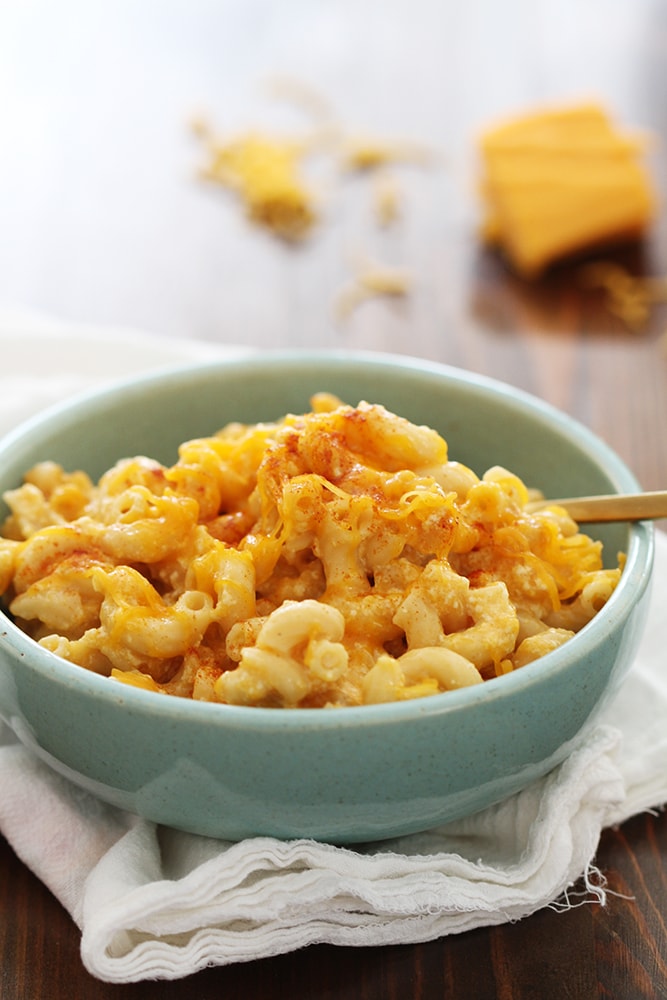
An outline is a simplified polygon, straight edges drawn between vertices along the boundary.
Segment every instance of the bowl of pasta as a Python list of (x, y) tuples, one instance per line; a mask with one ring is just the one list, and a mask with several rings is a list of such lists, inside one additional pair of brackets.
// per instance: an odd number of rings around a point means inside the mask
[(544, 402), (493, 380), (417, 359), (380, 354), (288, 351), (185, 366), (132, 378), (50, 408), (0, 441), (0, 716), (41, 760), (98, 798), (156, 822), (225, 840), (261, 835), (352, 843), (388, 839), (469, 815), (518, 791), (563, 761), (587, 731), (630, 668), (643, 623), (653, 553), (652, 530), (646, 523), (578, 526), (557, 504), (533, 510), (534, 498), (637, 491), (633, 473), (599, 437)]

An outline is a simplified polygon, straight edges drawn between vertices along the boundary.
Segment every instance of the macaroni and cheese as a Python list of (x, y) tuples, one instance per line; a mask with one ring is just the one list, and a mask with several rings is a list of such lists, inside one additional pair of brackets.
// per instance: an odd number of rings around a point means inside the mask
[(420, 697), (481, 682), (517, 669), (569, 640), (604, 605), (619, 580), (621, 568), (603, 569), (600, 543), (583, 534), (561, 507), (528, 513), (529, 490), (517, 476), (498, 466), (479, 475), (449, 457), (447, 443), (435, 430), (414, 424), (376, 404), (347, 405), (325, 392), (312, 398), (312, 411), (254, 425), (231, 423), (212, 436), (184, 442), (172, 467), (142, 456), (121, 460), (95, 483), (82, 471), (69, 472), (49, 461), (30, 469), (21, 486), (4, 494), (9, 510), (0, 539), (0, 592), (13, 619), (43, 647), (81, 667), (152, 691), (223, 703), (283, 708), (351, 706)]

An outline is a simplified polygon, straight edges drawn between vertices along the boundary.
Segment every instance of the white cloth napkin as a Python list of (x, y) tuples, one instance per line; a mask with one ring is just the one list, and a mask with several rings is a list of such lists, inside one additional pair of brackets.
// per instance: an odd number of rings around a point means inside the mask
[[(649, 623), (631, 675), (601, 722), (563, 765), (510, 800), (465, 820), (389, 842), (350, 849), (301, 840), (282, 842), (262, 837), (231, 844), (162, 828), (100, 803), (51, 772), (18, 743), (8, 728), (0, 729), (0, 829), (20, 857), (58, 897), (81, 929), (81, 955), (86, 968), (96, 977), (111, 982), (182, 978), (208, 965), (222, 965), (285, 953), (315, 942), (361, 946), (425, 941), (475, 927), (519, 919), (546, 905), (568, 908), (582, 895), (605, 903), (605, 876), (593, 864), (601, 830), (636, 813), (667, 803), (667, 676), (664, 671), (664, 609), (667, 598), (667, 536), (658, 533), (656, 567)], [(119, 334), (25, 323), (18, 363), (13, 361), (18, 320), (0, 317), (0, 352), (11, 362), (0, 370), (0, 430), (74, 387), (82, 388), (120, 372), (108, 363), (118, 350)], [(231, 349), (123, 333), (122, 370), (139, 370), (160, 363), (223, 355)]]

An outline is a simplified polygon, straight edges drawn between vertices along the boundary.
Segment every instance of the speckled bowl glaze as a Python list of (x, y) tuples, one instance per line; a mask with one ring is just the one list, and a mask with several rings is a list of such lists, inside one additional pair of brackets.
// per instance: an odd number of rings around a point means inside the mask
[[(187, 701), (124, 686), (63, 661), (44, 650), (0, 614), (0, 712), (21, 740), (50, 766), (101, 799), (157, 822), (230, 841), (256, 835), (307, 837), (338, 843), (373, 841), (425, 829), (474, 812), (523, 788), (566, 757), (627, 671), (641, 632), (653, 554), (652, 527), (642, 523), (593, 529), (613, 560), (620, 549), (628, 553), (621, 583), (602, 612), (566, 645), (511, 675), (473, 687), (418, 700), (357, 708), (289, 710), (237, 707)], [(0, 442), (0, 491), (15, 487), (28, 467), (47, 458), (97, 476), (122, 457), (143, 453), (171, 465), (180, 441), (212, 433), (230, 420), (254, 422), (308, 409), (312, 393), (326, 389), (350, 403), (378, 402), (413, 421), (435, 427), (449, 443), (450, 456), (481, 472), (501, 463), (550, 496), (633, 491), (639, 486), (623, 461), (586, 428), (538, 400), (501, 383), (442, 366), (405, 357), (329, 352), (278, 352), (139, 377), (64, 404), (33, 419)]]

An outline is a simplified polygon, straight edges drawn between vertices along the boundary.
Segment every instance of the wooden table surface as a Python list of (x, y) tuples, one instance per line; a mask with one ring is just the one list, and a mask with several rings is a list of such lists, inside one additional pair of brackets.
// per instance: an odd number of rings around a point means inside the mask
[[(337, 0), (323, 5), (300, 0), (184, 0), (102, 3), (3, 0), (0, 17), (0, 305), (23, 305), (66, 321), (141, 328), (165, 336), (272, 347), (331, 347), (412, 354), (489, 374), (537, 394), (578, 418), (613, 445), (648, 490), (667, 486), (667, 308), (658, 304), (641, 330), (631, 330), (610, 313), (601, 295), (581, 286), (581, 262), (562, 265), (535, 284), (524, 283), (478, 241), (475, 135), (494, 118), (548, 103), (599, 97), (623, 126), (640, 126), (655, 134), (649, 164), (661, 194), (667, 174), (667, 4), (655, 0), (471, 0), (464, 5), (425, 0)], [(178, 982), (111, 986), (92, 979), (80, 966), (78, 932), (60, 905), (0, 841), (0, 995), (3, 1000), (134, 997), (191, 1000), (223, 996), (321, 998), (650, 998), (667, 996), (667, 815), (641, 815), (603, 834), (596, 862), (612, 890), (607, 904), (539, 912), (517, 924), (479, 930), (423, 945), (365, 949), (314, 947), (276, 959), (210, 970)], [(310, 240), (290, 248), (247, 221), (234, 197), (198, 178), (204, 151), (188, 124), (198, 114), (229, 136), (256, 127), (298, 131), (313, 125), (308, 112), (274, 85), (289, 78), (327, 102), (348, 131), (409, 141), (434, 152), (426, 161), (393, 168), (403, 199), (403, 213), (392, 228), (380, 228), (373, 215), (371, 177), (342, 175), (320, 163), (321, 207)], [(365, 257), (404, 270), (410, 277), (409, 296), (368, 301), (341, 320), (336, 301)], [(605, 255), (640, 275), (667, 275), (667, 213), (664, 208), (643, 242)]]

